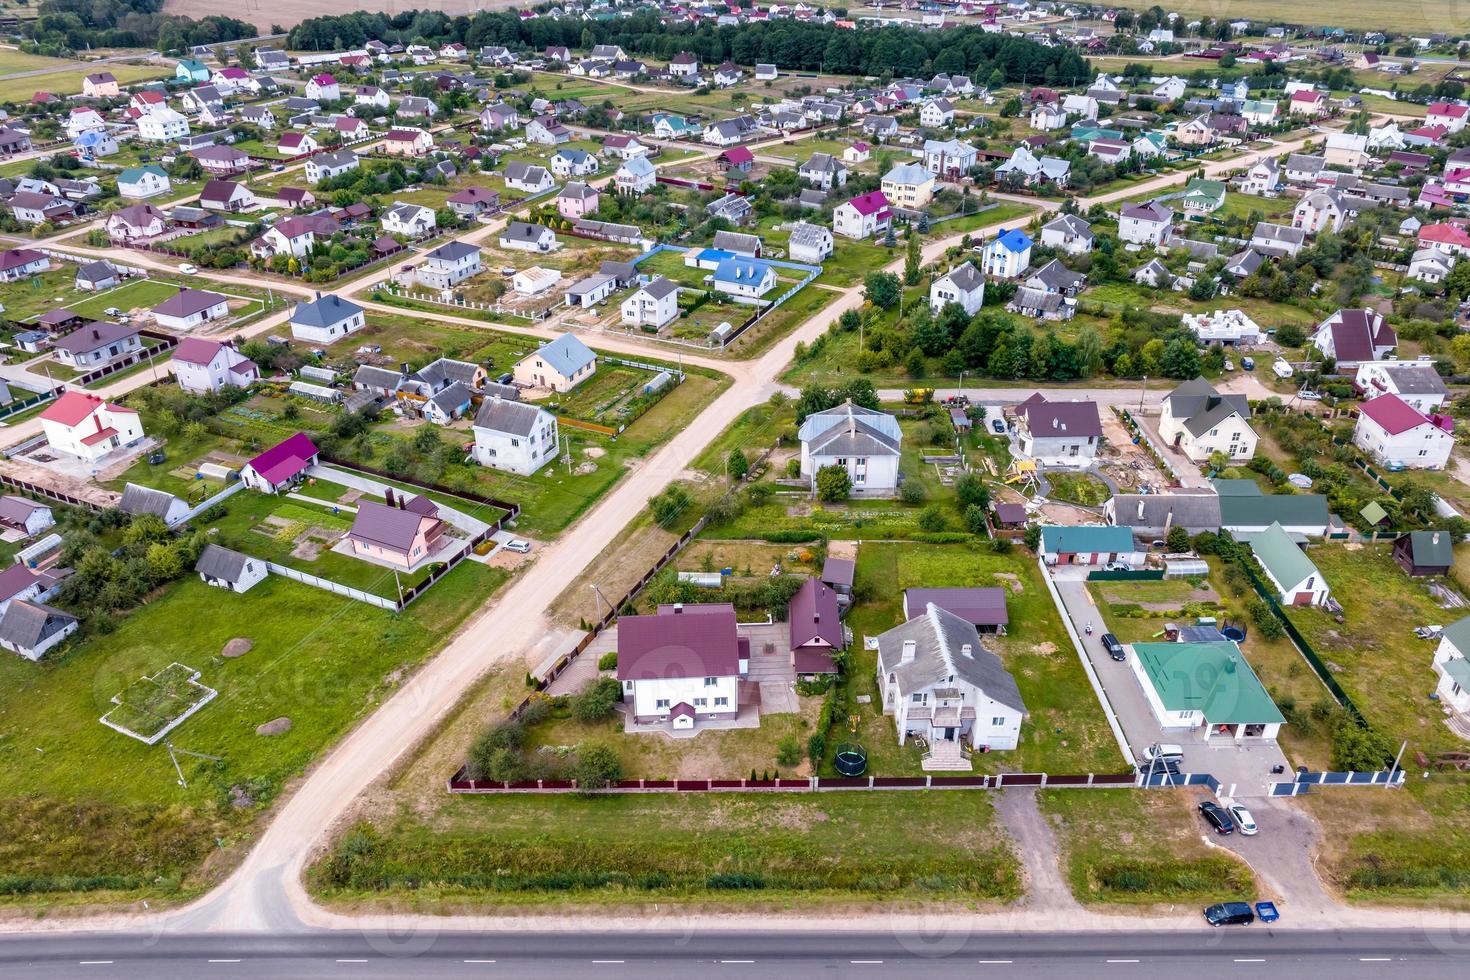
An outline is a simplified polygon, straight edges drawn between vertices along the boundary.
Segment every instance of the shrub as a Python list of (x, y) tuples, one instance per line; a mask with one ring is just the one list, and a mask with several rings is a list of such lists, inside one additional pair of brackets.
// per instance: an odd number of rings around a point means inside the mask
[(1034, 524), (1030, 524), (1025, 528), (1023, 539), (1026, 546), (1034, 552), (1039, 552), (1042, 534), (1041, 526)]
[(1011, 539), (1007, 537), (997, 537), (992, 539), (990, 547), (993, 553), (1000, 555), (1005, 555), (1010, 553), (1013, 549), (1013, 543)]
[(598, 661), (598, 667), (599, 671), (616, 669), (618, 658), (617, 651), (610, 651), (601, 656)]
[(655, 520), (659, 526), (667, 529), (675, 523), (691, 501), (688, 490), (678, 484), (672, 484), (649, 500), (649, 505)]
[(1184, 527), (1176, 525), (1169, 530), (1166, 540), (1166, 546), (1170, 552), (1179, 553), (1188, 551), (1190, 546), (1190, 540), (1188, 532)]
[(1284, 627), (1269, 603), (1262, 599), (1257, 598), (1250, 601), (1247, 608), (1253, 622), (1257, 628), (1258, 634), (1263, 638), (1269, 640), (1279, 639), (1285, 632)]
[(924, 489), (917, 480), (911, 479), (905, 481), (899, 486), (898, 497), (902, 503), (910, 505), (917, 505), (925, 502), (926, 496)]
[(966, 528), (972, 535), (981, 536), (987, 534), (986, 511), (981, 505), (971, 504), (964, 509), (964, 517)]
[(1362, 772), (1377, 771), (1389, 765), (1393, 757), (1393, 748), (1388, 738), (1346, 716), (1333, 732), (1332, 747), (1332, 764), (1336, 770)]
[(801, 465), (799, 457), (793, 457), (787, 461), (785, 468), (785, 474), (787, 479), (799, 479), (801, 475)]
[(743, 479), (749, 471), (750, 465), (745, 453), (738, 448), (732, 448), (727, 458), (726, 468), (730, 479), (737, 482)]
[(947, 530), (947, 522), (944, 512), (936, 505), (931, 505), (920, 512), (916, 524), (923, 531), (933, 533), (941, 532)]
[(983, 510), (989, 502), (989, 491), (980, 475), (974, 472), (968, 472), (961, 475), (955, 482), (955, 490), (958, 501), (962, 509), (967, 509), (973, 506), (978, 506)]
[(800, 743), (795, 735), (789, 735), (782, 738), (778, 744), (777, 763), (783, 766), (795, 766), (800, 762), (802, 754)]
[(775, 493), (776, 487), (769, 483), (760, 482), (748, 485), (745, 490), (746, 499), (749, 505), (753, 507), (761, 506), (769, 502)]
[(826, 736), (825, 731), (818, 731), (808, 738), (807, 751), (814, 773), (818, 769), (825, 754)]
[(621, 694), (621, 687), (615, 678), (600, 678), (572, 698), (571, 711), (574, 718), (583, 723), (593, 723), (607, 718), (611, 713)]
[(621, 762), (615, 752), (607, 745), (600, 743), (582, 743), (576, 748), (577, 760), (572, 769), (572, 777), (577, 780), (579, 787), (583, 789), (598, 789), (606, 787), (622, 778)]
[(845, 467), (830, 465), (819, 469), (816, 476), (817, 497), (824, 502), (839, 502), (847, 499), (851, 491), (851, 479)]

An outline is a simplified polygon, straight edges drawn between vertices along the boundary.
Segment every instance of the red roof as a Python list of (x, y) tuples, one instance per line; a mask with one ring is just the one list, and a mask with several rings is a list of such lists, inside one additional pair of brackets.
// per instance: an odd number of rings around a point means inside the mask
[(808, 577), (790, 602), (788, 613), (790, 645), (794, 655), (795, 670), (799, 673), (824, 673), (834, 670), (831, 654), (846, 645), (836, 593), (831, 587), (815, 578)]
[(731, 164), (737, 164), (751, 162), (754, 160), (753, 154), (748, 147), (738, 146), (725, 150), (719, 157)]
[(401, 142), (405, 141), (410, 142), (416, 141), (424, 132), (420, 130), (401, 130), (395, 129), (388, 133), (386, 138), (388, 141)]
[(318, 450), (306, 435), (299, 432), (251, 460), (247, 465), (269, 484), (275, 486), (287, 481), (311, 465), (311, 460), (318, 454)]
[(727, 677), (739, 675), (739, 646), (734, 612), (726, 609), (695, 614), (690, 606), (681, 612), (672, 611), (652, 616), (625, 616), (618, 619), (618, 679), (624, 681), (705, 677)]
[(311, 81), (319, 86), (328, 86), (337, 84), (334, 76), (328, 73), (323, 73), (312, 77)]
[(195, 337), (186, 337), (181, 339), (172, 356), (172, 360), (191, 364), (208, 365), (225, 345), (221, 342), (213, 341)]
[(81, 442), (85, 445), (90, 446), (116, 435), (118, 431), (113, 427), (109, 426), (87, 436), (82, 438)]
[(1306, 104), (1307, 103), (1315, 104), (1326, 99), (1325, 93), (1315, 91), (1301, 90), (1293, 93), (1291, 100), (1293, 102)]
[(1461, 248), (1470, 249), (1470, 235), (1462, 226), (1447, 223), (1423, 226), (1419, 232), (1418, 238), (1420, 243), (1437, 243), (1451, 245)]
[(1460, 118), (1466, 115), (1468, 106), (1442, 102), (1435, 102), (1428, 107), (1427, 114), (1432, 115), (1443, 116), (1454, 119)]
[(862, 215), (867, 215), (885, 212), (889, 209), (889, 203), (882, 191), (874, 191), (852, 198), (848, 203)]
[(1374, 421), (1390, 435), (1396, 435), (1426, 424), (1433, 425), (1433, 421), (1392, 393), (1385, 393), (1364, 403), (1360, 410), (1362, 415)]
[(0, 271), (8, 271), (15, 268), (19, 268), (47, 258), (44, 254), (35, 250), (22, 248), (20, 249), (9, 249), (0, 254)]
[(98, 396), (78, 390), (68, 390), (42, 412), (40, 418), (73, 427), (85, 420), (100, 408), (105, 408), (109, 411), (136, 414), (134, 410), (115, 404), (108, 403)]

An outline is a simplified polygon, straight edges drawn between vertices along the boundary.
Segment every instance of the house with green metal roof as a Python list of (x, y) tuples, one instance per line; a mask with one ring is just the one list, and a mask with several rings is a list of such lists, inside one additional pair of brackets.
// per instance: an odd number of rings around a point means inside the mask
[(175, 77), (181, 80), (191, 82), (208, 82), (211, 77), (211, 71), (205, 64), (195, 59), (186, 58), (179, 61), (176, 66)]
[(1132, 668), (1161, 728), (1198, 730), (1203, 741), (1215, 738), (1275, 740), (1285, 719), (1234, 641), (1133, 643)]
[(1144, 556), (1136, 547), (1132, 528), (1124, 526), (1089, 525), (1073, 526), (1044, 525), (1042, 529), (1041, 551), (1044, 561), (1050, 565), (1101, 565), (1111, 561), (1121, 561), (1133, 566), (1143, 564)]
[(1313, 606), (1327, 602), (1330, 590), (1327, 582), (1311, 560), (1279, 523), (1274, 523), (1264, 531), (1251, 537), (1250, 544), (1253, 553), (1273, 587), (1278, 601), (1284, 605)]
[(1289, 534), (1320, 537), (1328, 532), (1330, 521), (1327, 499), (1324, 495), (1299, 493), (1283, 494), (1263, 494), (1256, 482), (1248, 480), (1214, 480), (1213, 484), (1221, 499), (1221, 526), (1238, 537), (1262, 532), (1273, 523), (1279, 523)]
[(1470, 615), (1445, 628), (1433, 659), (1433, 669), (1440, 679), (1435, 691), (1441, 702), (1454, 712), (1446, 723), (1461, 737), (1470, 739), (1470, 660), (1466, 659), (1470, 651)]
[(1453, 537), (1447, 532), (1432, 530), (1406, 532), (1395, 539), (1392, 551), (1393, 558), (1410, 577), (1421, 577), (1447, 574), (1454, 560)]
[(1226, 185), (1223, 181), (1193, 178), (1187, 184), (1179, 199), (1181, 209), (1187, 214), (1205, 215), (1213, 213), (1225, 204)]

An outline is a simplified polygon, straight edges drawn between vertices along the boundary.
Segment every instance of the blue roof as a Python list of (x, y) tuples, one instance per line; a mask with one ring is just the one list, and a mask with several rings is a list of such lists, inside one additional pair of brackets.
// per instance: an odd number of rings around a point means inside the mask
[(354, 315), (363, 313), (363, 308), (334, 294), (321, 295), (315, 300), (298, 303), (290, 319), (291, 323), (311, 327), (327, 327), (341, 322)]
[(1032, 247), (1033, 241), (1019, 228), (1001, 232), (996, 240), (995, 244), (1013, 253), (1020, 253)]
[(736, 253), (725, 250), (713, 248), (705, 248), (698, 253), (696, 260), (701, 262), (712, 261), (718, 263), (736, 257)]
[(1049, 525), (1042, 528), (1042, 551), (1053, 554), (1098, 553), (1127, 553), (1135, 551), (1132, 528), (1124, 526), (1106, 526), (1096, 525), (1074, 526), (1057, 526)]
[(770, 267), (765, 263), (759, 261), (737, 257), (722, 260), (714, 272), (714, 281), (742, 285), (752, 285), (760, 283), (770, 272)]
[(649, 173), (653, 173), (655, 169), (645, 156), (639, 155), (626, 160), (623, 164), (623, 169), (634, 176), (643, 176)]
[(595, 361), (595, 354), (579, 339), (569, 332), (540, 347), (536, 353), (551, 367), (564, 377), (569, 378), (588, 364)]
[(590, 157), (586, 151), (578, 149), (563, 149), (558, 151), (555, 155), (564, 157), (574, 162), (579, 163)]
[(166, 172), (159, 166), (150, 164), (140, 167), (126, 169), (119, 174), (118, 179), (119, 183), (135, 183), (148, 173), (167, 178)]

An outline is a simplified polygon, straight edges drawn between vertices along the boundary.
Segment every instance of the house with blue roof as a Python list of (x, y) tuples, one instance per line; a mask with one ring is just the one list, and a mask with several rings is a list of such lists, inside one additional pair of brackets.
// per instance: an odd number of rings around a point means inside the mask
[(1101, 565), (1116, 561), (1132, 566), (1142, 565), (1146, 556), (1135, 547), (1133, 529), (1125, 526), (1091, 525), (1068, 526), (1044, 525), (1041, 529), (1041, 554), (1047, 565)]
[(565, 178), (586, 176), (596, 173), (599, 166), (597, 158), (592, 154), (584, 150), (571, 148), (564, 148), (556, 152), (550, 159), (550, 167), (554, 175)]
[(918, 209), (927, 206), (933, 198), (936, 176), (919, 163), (903, 163), (893, 167), (881, 178), (880, 189), (890, 204), (906, 209)]
[(211, 77), (211, 71), (206, 65), (196, 59), (186, 58), (179, 61), (176, 66), (175, 77), (186, 82), (208, 82)]
[(727, 250), (714, 248), (705, 248), (703, 249), (691, 249), (685, 253), (684, 262), (685, 267), (704, 269), (712, 271), (717, 269), (722, 262), (737, 257), (736, 253)]
[(989, 276), (1004, 279), (1018, 278), (1029, 267), (1033, 242), (1025, 232), (1018, 228), (1001, 231), (996, 238), (986, 245), (982, 253), (982, 271)]
[(513, 380), (517, 386), (549, 389), (559, 392), (571, 391), (592, 376), (596, 369), (596, 354), (572, 333), (566, 333), (548, 342), (520, 361), (513, 367)]
[(691, 122), (684, 117), (676, 114), (658, 113), (653, 115), (653, 133), (655, 137), (666, 139), (695, 138), (702, 134), (703, 128), (700, 124)]
[(102, 130), (89, 130), (79, 134), (73, 142), (79, 159), (89, 163), (118, 152), (118, 142), (112, 134)]
[(718, 291), (737, 298), (758, 299), (773, 288), (777, 282), (773, 267), (761, 261), (737, 257), (733, 257), (720, 262), (712, 277), (713, 287)]

